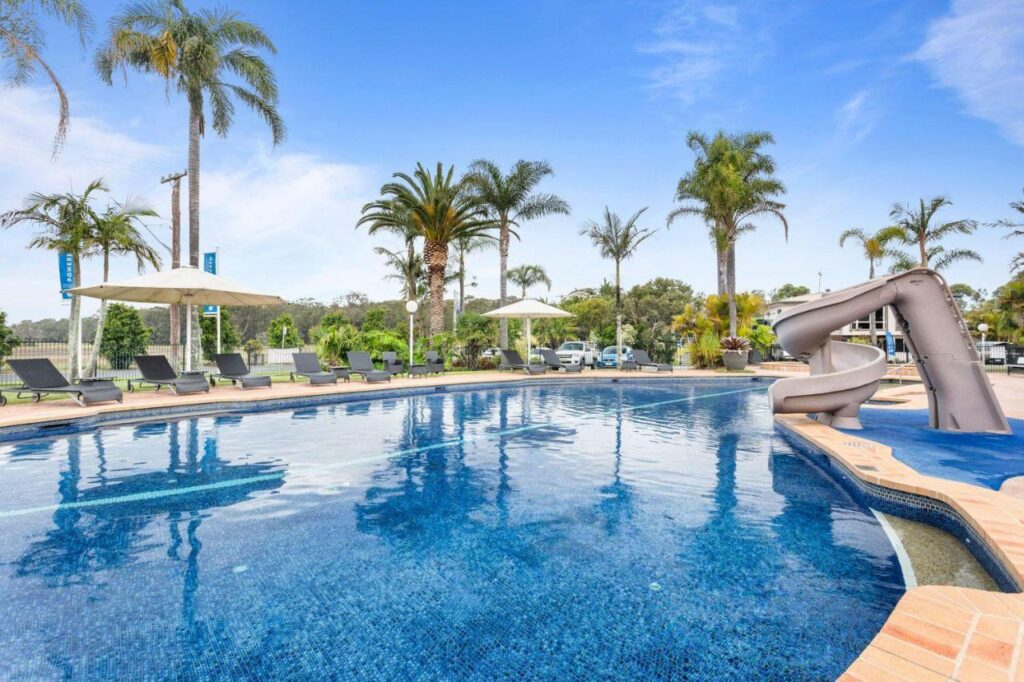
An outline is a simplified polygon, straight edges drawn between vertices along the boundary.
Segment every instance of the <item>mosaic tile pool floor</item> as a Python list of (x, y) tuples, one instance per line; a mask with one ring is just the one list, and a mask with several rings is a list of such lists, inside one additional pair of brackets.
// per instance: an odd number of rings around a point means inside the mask
[(790, 680), (836, 678), (857, 656), (883, 624), (904, 589), (893, 549), (874, 517), (773, 431), (762, 384), (706, 381), (534, 386), (349, 403), (344, 405), (114, 427), (68, 436), (0, 445), (0, 679), (238, 679), (242, 678), (457, 679), (673, 678)]
[(862, 412), (863, 430), (849, 431), (854, 435), (885, 444), (893, 449), (893, 456), (923, 474), (980, 485), (997, 490), (1006, 479), (1024, 475), (1024, 420), (1009, 419), (1013, 435), (942, 432), (928, 427), (928, 410), (915, 410), (864, 408)]

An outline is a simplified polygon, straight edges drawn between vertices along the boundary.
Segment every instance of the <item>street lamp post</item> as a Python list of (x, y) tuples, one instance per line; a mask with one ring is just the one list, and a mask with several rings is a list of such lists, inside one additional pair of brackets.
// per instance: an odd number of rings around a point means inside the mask
[(982, 337), (981, 348), (981, 359), (984, 367), (986, 360), (985, 354), (986, 350), (986, 334), (989, 329), (988, 323), (980, 323), (977, 328), (979, 332), (981, 332)]
[(414, 360), (414, 316), (418, 309), (418, 302), (415, 300), (408, 300), (405, 307), (409, 315), (408, 340), (408, 366), (409, 374), (411, 377), (411, 370)]

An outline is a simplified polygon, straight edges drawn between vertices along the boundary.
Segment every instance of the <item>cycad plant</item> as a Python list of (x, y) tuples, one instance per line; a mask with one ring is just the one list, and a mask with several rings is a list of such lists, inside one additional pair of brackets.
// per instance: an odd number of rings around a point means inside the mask
[(625, 221), (606, 207), (603, 218), (600, 222), (591, 220), (580, 231), (580, 235), (589, 237), (594, 245), (598, 248), (603, 258), (613, 260), (615, 264), (616, 353), (616, 367), (621, 367), (622, 329), (621, 300), (621, 263), (635, 255), (638, 246), (655, 234), (657, 230), (639, 227), (637, 223), (648, 207), (642, 208)]
[(539, 265), (521, 265), (509, 270), (507, 274), (508, 280), (521, 288), (521, 298), (525, 299), (529, 288), (541, 284), (546, 285), (547, 289), (551, 290), (552, 282), (543, 267)]
[[(139, 199), (129, 197), (125, 202), (108, 207), (103, 213), (98, 215), (90, 240), (91, 250), (102, 257), (103, 283), (109, 281), (110, 254), (134, 256), (137, 268), (141, 274), (147, 264), (155, 269), (159, 268), (161, 260), (158, 254), (147, 242), (137, 227), (143, 217), (157, 217), (158, 214)], [(105, 326), (107, 311), (107, 300), (101, 300), (93, 346), (89, 360), (85, 368), (86, 376), (95, 376)]]
[(382, 198), (364, 205), (357, 227), (366, 224), (382, 229), (390, 220), (397, 228), (406, 223), (414, 234), (424, 240), (424, 261), (427, 267), (430, 297), (429, 311), (430, 331), (432, 335), (444, 331), (444, 286), (450, 246), (461, 239), (490, 235), (494, 224), (477, 198), (468, 193), (465, 179), (455, 181), (454, 166), (445, 171), (442, 163), (438, 163), (433, 174), (420, 163), (412, 174), (394, 173), (396, 181), (385, 184), (381, 189)]
[[(983, 259), (977, 252), (969, 249), (953, 249), (947, 250), (938, 243), (947, 237), (955, 234), (970, 235), (977, 229), (977, 223), (972, 220), (962, 219), (934, 225), (932, 221), (939, 210), (953, 204), (948, 198), (940, 195), (927, 200), (921, 198), (917, 207), (901, 204), (895, 204), (890, 211), (890, 215), (898, 231), (899, 239), (905, 244), (918, 246), (918, 267), (944, 268), (958, 261), (970, 260), (979, 262)], [(901, 259), (901, 264), (906, 264), (906, 259)]]
[[(22, 209), (10, 211), (0, 215), (0, 228), (7, 228), (24, 223), (35, 225), (40, 230), (28, 244), (28, 248), (42, 249), (69, 254), (73, 262), (73, 287), (81, 287), (81, 267), (83, 258), (89, 255), (93, 247), (93, 232), (101, 218), (91, 203), (96, 193), (109, 191), (100, 178), (91, 182), (80, 195), (72, 192), (52, 194), (34, 193), (28, 196)], [(81, 377), (80, 352), (81, 297), (72, 294), (68, 330), (69, 363), (68, 373), (73, 380)]]
[[(277, 110), (278, 90), (274, 74), (268, 63), (257, 53), (260, 49), (275, 55), (276, 48), (264, 31), (253, 23), (243, 20), (238, 13), (222, 9), (190, 11), (181, 0), (156, 0), (126, 5), (110, 20), (109, 37), (96, 54), (95, 65), (101, 77), (109, 86), (116, 71), (134, 70), (162, 77), (168, 90), (172, 88), (185, 97), (189, 106), (188, 134), (189, 262), (194, 267), (199, 267), (200, 239), (200, 143), (207, 127), (207, 110), (214, 132), (225, 138), (233, 123), (237, 102), (256, 112), (269, 125), (274, 146), (286, 138), (285, 126)], [(196, 338), (190, 351), (195, 362), (200, 361), (200, 339)]]
[[(478, 160), (471, 165), (467, 176), (468, 188), (486, 206), (488, 213), (498, 226), (499, 268), (499, 306), (505, 306), (507, 295), (508, 254), (511, 236), (516, 236), (512, 229), (527, 221), (553, 214), (569, 215), (570, 209), (569, 204), (556, 195), (535, 192), (543, 178), (553, 175), (553, 170), (547, 162), (518, 160), (506, 175), (494, 161)], [(499, 342), (502, 348), (508, 348), (508, 320), (502, 319), (499, 326)]]

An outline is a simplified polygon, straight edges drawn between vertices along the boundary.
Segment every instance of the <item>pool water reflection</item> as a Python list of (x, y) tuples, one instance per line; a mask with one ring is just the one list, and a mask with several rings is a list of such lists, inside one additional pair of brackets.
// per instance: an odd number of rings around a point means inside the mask
[(0, 678), (290, 678), (294, 677), (478, 679), (501, 677), (698, 677), (712, 679), (819, 679), (838, 675), (877, 632), (903, 590), (895, 555), (874, 517), (773, 431), (761, 383), (660, 381), (634, 384), (570, 384), (449, 393), (239, 416), (210, 417), (102, 429), (94, 433), (0, 445), (0, 584)]

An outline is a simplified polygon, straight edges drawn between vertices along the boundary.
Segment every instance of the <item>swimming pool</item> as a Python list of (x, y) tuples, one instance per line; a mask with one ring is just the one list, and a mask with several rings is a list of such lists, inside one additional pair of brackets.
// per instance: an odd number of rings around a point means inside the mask
[(876, 519), (773, 430), (762, 381), (571, 382), (371, 400), (291, 410), (107, 427), (92, 432), (0, 444), (0, 678), (364, 678), (393, 679), (594, 678), (820, 679), (837, 677), (873, 637), (904, 590), (894, 552)]
[(1013, 435), (945, 432), (930, 428), (927, 410), (863, 408), (862, 413), (862, 430), (852, 431), (855, 435), (882, 443), (892, 448), (893, 456), (923, 474), (970, 483), (998, 490), (1004, 481), (1012, 477), (1024, 475), (1024, 420), (1009, 419)]

